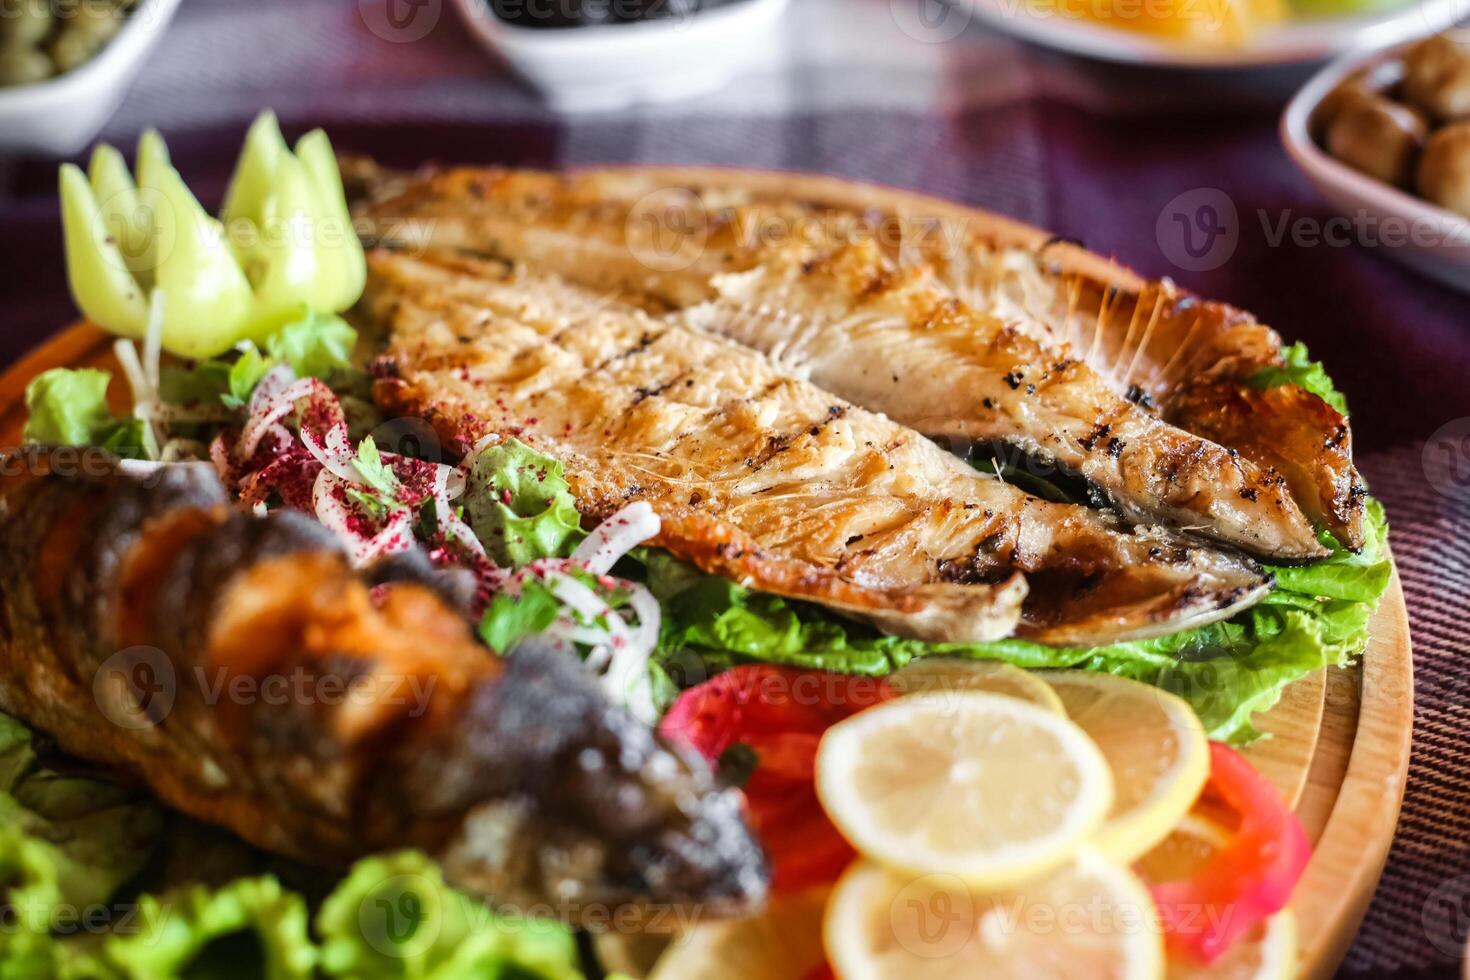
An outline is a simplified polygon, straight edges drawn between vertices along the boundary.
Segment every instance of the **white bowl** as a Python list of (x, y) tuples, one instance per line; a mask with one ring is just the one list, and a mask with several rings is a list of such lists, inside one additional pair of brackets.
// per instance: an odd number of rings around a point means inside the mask
[(1324, 97), (1348, 76), (1361, 69), (1383, 65), (1402, 54), (1412, 44), (1402, 44), (1382, 52), (1347, 56), (1329, 65), (1313, 77), (1288, 104), (1280, 124), (1280, 136), (1289, 155), (1337, 212), (1348, 219), (1351, 234), (1363, 245), (1455, 289), (1470, 292), (1470, 221), (1411, 193), (1366, 175), (1329, 155), (1313, 138), (1311, 116)]
[(0, 151), (33, 151), (67, 156), (84, 148), (117, 109), (128, 88), (180, 5), (181, 0), (141, 0), (117, 35), (90, 61), (71, 71), (46, 81), (25, 85), (0, 87)]
[(679, 100), (705, 94), (723, 87), (742, 67), (755, 59), (776, 40), (774, 28), (789, 0), (745, 0), (690, 16), (598, 26), (536, 29), (512, 25), (495, 16), (486, 0), (455, 0), (466, 24), (482, 46), (501, 55), (558, 109), (571, 112), (612, 111), (638, 104)]
[(1389, 9), (1338, 16), (1297, 17), (1278, 24), (1264, 26), (1252, 37), (1238, 46), (1191, 44), (1086, 20), (1053, 14), (1045, 6), (1014, 0), (959, 0), (976, 18), (989, 26), (1032, 43), (1100, 61), (1169, 68), (1212, 70), (1250, 70), (1320, 63), (1345, 52), (1380, 47), (1444, 29), (1465, 14), (1464, 0), (1414, 0)]

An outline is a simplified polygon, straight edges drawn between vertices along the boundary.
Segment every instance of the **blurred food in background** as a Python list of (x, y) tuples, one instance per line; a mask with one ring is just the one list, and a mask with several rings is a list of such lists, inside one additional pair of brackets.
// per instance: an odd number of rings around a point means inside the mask
[(702, 11), (734, 4), (742, 0), (484, 0), (497, 17), (516, 26), (534, 28), (563, 28), (621, 24), (649, 20), (690, 17)]
[(1328, 153), (1367, 175), (1413, 193), (1458, 214), (1470, 216), (1470, 29), (1460, 28), (1432, 36), (1408, 49), (1402, 56), (1350, 75), (1321, 102), (1312, 119), (1315, 136)]
[(1408, 5), (1409, 0), (1032, 0), (1033, 5), (1051, 9), (1065, 16), (1096, 21), (1108, 26), (1190, 44), (1209, 46), (1240, 46), (1248, 43), (1264, 28), (1290, 23), (1351, 17), (1388, 11)]
[(0, 87), (39, 82), (78, 68), (90, 60), (117, 35), (136, 0), (10, 0), (0, 17)]
[(1283, 22), (1292, 17), (1288, 0), (1089, 0), (1080, 6), (1089, 16), (1109, 26), (1151, 34), (1183, 42), (1213, 45), (1236, 45), (1244, 43), (1262, 27)]

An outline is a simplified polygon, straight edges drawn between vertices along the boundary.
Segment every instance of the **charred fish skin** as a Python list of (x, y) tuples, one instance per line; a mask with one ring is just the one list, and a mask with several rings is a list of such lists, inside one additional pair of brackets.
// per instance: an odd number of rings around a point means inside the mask
[[(452, 882), (500, 903), (547, 903), (574, 920), (583, 909), (694, 903), (718, 913), (746, 910), (763, 898), (767, 873), (763, 855), (743, 824), (732, 792), (718, 788), (703, 762), (682, 756), (605, 697), (575, 661), (531, 648), (499, 659), (473, 639), (467, 621), (427, 586), (398, 580), (375, 592), (328, 531), (304, 515), (282, 512), (259, 518), (233, 511), (206, 467), (171, 467), (143, 479), (106, 465), (86, 473), (56, 472), (54, 450), (32, 448), (4, 460), (0, 515), (0, 707), (53, 736), (66, 753), (125, 771), (185, 814), (224, 826), (258, 847), (334, 868), (380, 850), (417, 846), (441, 857)], [(520, 815), (514, 824), (485, 817), (496, 811)]]
[[(768, 358), (742, 345), (605, 299), (549, 276), (444, 254), (416, 258), (377, 250), (369, 255), (369, 289), (358, 314), (387, 337), (374, 394), (384, 409), (427, 418), (447, 445), (463, 451), (488, 433), (515, 436), (562, 462), (582, 512), (600, 518), (634, 499), (648, 501), (664, 523), (657, 543), (706, 570), (761, 590), (811, 601), (875, 623), (887, 632), (937, 641), (977, 642), (996, 637), (994, 626), (1045, 642), (1088, 645), (1163, 634), (1228, 616), (1263, 597), (1271, 580), (1253, 561), (1222, 549), (1207, 549), (1170, 530), (1128, 527), (1102, 511), (1041, 500), (978, 472), (921, 435), (776, 370)], [(1027, 590), (1010, 592), (1019, 577)]]
[[(843, 352), (831, 376), (811, 375), (823, 387), (908, 424), (940, 425), (930, 434), (1002, 442), (1093, 481), (1132, 521), (1164, 520), (1282, 563), (1325, 557), (1310, 521), (1326, 525), (1350, 548), (1361, 543), (1362, 484), (1334, 434), (1344, 421), (1318, 423), (1319, 411), (1300, 416), (1258, 411), (1236, 428), (1248, 433), (1263, 424), (1308, 451), (1283, 456), (1242, 434), (1221, 446), (1211, 436), (1224, 434), (1204, 398), (1227, 373), (1238, 390), (1252, 371), (1281, 362), (1279, 337), (1236, 310), (1179, 296), (1164, 283), (1138, 296), (1081, 276), (1050, 275), (1025, 249), (994, 247), (946, 219), (908, 239), (906, 215), (880, 216), (900, 230), (895, 242), (872, 233), (873, 219), (824, 204), (783, 201), (659, 182), (658, 177), (623, 171), (585, 171), (566, 176), (523, 171), (456, 169), (398, 181), (361, 211), (385, 242), (395, 241), (395, 230), (418, 229), (400, 243), (462, 249), (532, 264), (592, 288), (647, 298), (679, 311), (715, 300), (724, 310), (703, 315), (703, 322), (746, 343), (792, 355), (822, 329), (808, 295), (796, 299), (773, 282), (785, 269), (866, 247), (865, 261), (904, 273), (899, 282), (929, 275), (924, 287), (968, 307), (977, 323), (1001, 317), (998, 356), (957, 367), (939, 350), (923, 374), (869, 389), (859, 381), (887, 380), (885, 350), (866, 358)], [(1058, 418), (1037, 419), (1035, 378), (1011, 385), (1019, 369), (1064, 382), (1067, 399)], [(956, 409), (951, 403), (917, 411), (915, 394), (969, 390), (980, 368), (988, 381), (1008, 383)], [(696, 227), (660, 227), (647, 201), (688, 209)], [(875, 315), (867, 296), (830, 311), (841, 323)], [(1061, 380), (1046, 368), (1059, 362), (1069, 367)], [(1322, 495), (1327, 485), (1340, 489), (1331, 500)]]

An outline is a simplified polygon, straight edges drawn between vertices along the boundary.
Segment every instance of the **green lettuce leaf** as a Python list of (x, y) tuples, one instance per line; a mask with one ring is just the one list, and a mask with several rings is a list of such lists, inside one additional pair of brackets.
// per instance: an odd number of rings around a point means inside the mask
[(259, 978), (263, 980), (305, 980), (312, 977), (318, 954), (308, 933), (308, 916), (304, 898), (287, 890), (272, 876), (239, 879), (218, 890), (195, 884), (157, 897), (145, 895), (137, 903), (136, 921), (108, 936), (94, 959), (127, 980), (165, 980), (188, 976)]
[(139, 457), (144, 455), (144, 435), (142, 422), (135, 419), (121, 419), (111, 414), (106, 396), (111, 377), (109, 373), (98, 369), (53, 368), (35, 377), (26, 388), (25, 396), (28, 418), (23, 433), (24, 441), (71, 446), (99, 446), (126, 456)]
[(579, 516), (560, 463), (513, 439), (484, 449), (475, 460), (469, 473), (464, 499), (466, 519), (494, 561), (515, 569), (539, 558), (566, 556), (583, 539)]
[(494, 594), (483, 615), (478, 629), (485, 644), (498, 654), (506, 654), (524, 638), (544, 632), (556, 618), (561, 604), (545, 586), (532, 580), (524, 583), (520, 595), (512, 595), (504, 591)]
[(326, 976), (365, 980), (477, 980), (481, 978), (581, 980), (573, 934), (561, 923), (498, 915), (481, 903), (445, 885), (439, 866), (418, 852), (402, 852), (359, 861), (323, 904), (316, 918), (316, 928), (322, 938), (321, 969)]
[(1319, 396), (1343, 416), (1349, 415), (1346, 398), (1338, 391), (1321, 363), (1311, 360), (1305, 343), (1298, 342), (1282, 350), (1285, 362), (1282, 367), (1265, 368), (1255, 373), (1248, 381), (1251, 386), (1264, 389), (1284, 384), (1295, 384)]
[(335, 372), (350, 367), (352, 352), (357, 340), (357, 331), (340, 317), (303, 310), (301, 318), (283, 327), (266, 341), (267, 351), (274, 360), (288, 362), (299, 377), (315, 377), (325, 380)]
[(325, 380), (349, 371), (351, 354), (358, 338), (355, 329), (338, 317), (308, 314), (284, 327), (266, 341), (267, 355), (251, 342), (241, 342), (231, 355), (201, 360), (187, 366), (165, 366), (160, 373), (160, 397), (167, 403), (186, 406), (222, 403), (228, 408), (238, 410), (246, 405), (256, 385), (272, 367), (281, 362), (288, 362), (298, 377), (312, 376)]
[[(1338, 549), (1332, 557), (1310, 566), (1272, 568), (1278, 587), (1260, 604), (1226, 621), (1157, 638), (1093, 648), (1057, 648), (1014, 638), (982, 644), (932, 643), (883, 635), (859, 624), (841, 620), (819, 608), (752, 591), (722, 579), (703, 575), (664, 552), (642, 552), (649, 585), (665, 609), (660, 661), (673, 680), (689, 683), (739, 662), (757, 661), (867, 675), (883, 675), (920, 656), (939, 655), (1001, 660), (1029, 669), (1074, 667), (1134, 678), (1176, 692), (1192, 704), (1212, 738), (1241, 744), (1259, 736), (1250, 719), (1275, 704), (1287, 684), (1323, 666), (1345, 664), (1366, 645), (1369, 620), (1391, 576), (1385, 513), (1378, 501), (1369, 500), (1367, 516), (1368, 541), (1360, 554)], [(698, 655), (693, 666), (681, 659), (683, 650)]]
[(104, 906), (125, 882), (134, 877), (148, 860), (163, 830), (160, 808), (138, 794), (106, 782), (58, 772), (45, 766), (37, 755), (30, 730), (16, 720), (0, 714), (0, 880), (13, 920), (0, 929), (0, 978), (51, 976), (68, 957), (59, 939), (79, 931), (82, 915), (93, 921), (111, 915)]

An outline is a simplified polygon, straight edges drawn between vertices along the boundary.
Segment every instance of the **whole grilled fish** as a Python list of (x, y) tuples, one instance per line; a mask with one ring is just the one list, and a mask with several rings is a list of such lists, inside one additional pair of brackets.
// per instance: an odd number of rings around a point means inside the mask
[(416, 846), (436, 855), (453, 884), (504, 903), (559, 902), (569, 910), (652, 902), (696, 904), (712, 912), (743, 910), (762, 899), (768, 875), (762, 854), (742, 822), (735, 793), (718, 789), (703, 764), (673, 751), (624, 710), (609, 703), (579, 665), (564, 655), (524, 648), (502, 660), (473, 640), (468, 624), (432, 578), (405, 582), (389, 570), (377, 584), (354, 571), (332, 533), (299, 512), (256, 517), (236, 512), (209, 465), (184, 464), (139, 478), (97, 453), (32, 448), (0, 460), (0, 707), (51, 735), (74, 756), (118, 767), (147, 784), (164, 802), (192, 816), (222, 825), (257, 846), (318, 865), (340, 866), (373, 851)]
[(386, 410), (427, 417), (451, 445), (466, 448), (489, 433), (517, 436), (562, 462), (583, 513), (603, 518), (635, 498), (650, 502), (664, 527), (656, 543), (710, 571), (772, 593), (812, 601), (874, 622), (890, 633), (932, 640), (981, 641), (1015, 633), (1052, 643), (1086, 645), (1161, 634), (1228, 616), (1266, 593), (1270, 578), (1246, 558), (1195, 546), (1166, 529), (1127, 529), (1103, 512), (1041, 500), (979, 473), (925, 437), (776, 370), (768, 359), (751, 349), (543, 276), (491, 262), (437, 255), (419, 258), (375, 250), (361, 313), (387, 335), (374, 393)]
[[(919, 250), (875, 232), (869, 217), (793, 202), (741, 199), (700, 188), (668, 188), (649, 176), (626, 172), (589, 172), (566, 178), (530, 172), (456, 170), (397, 184), (365, 212), (379, 237), (393, 242), (466, 249), (529, 263), (591, 287), (650, 297), (670, 309), (693, 307), (697, 323), (758, 349), (783, 355), (785, 364), (846, 399), (933, 435), (1002, 444), (1088, 481), (1132, 521), (1166, 521), (1282, 562), (1325, 557), (1298, 495), (1315, 516), (1353, 538), (1329, 502), (1362, 508), (1350, 462), (1343, 468), (1346, 427), (1333, 428), (1336, 450), (1320, 437), (1319, 418), (1272, 410), (1270, 429), (1253, 426), (1255, 415), (1236, 424), (1198, 402), (1216, 390), (1194, 385), (1192, 399), (1171, 399), (1167, 421), (1148, 408), (1146, 388), (1115, 390), (1087, 357), (1078, 357), (1004, 289), (979, 290), (987, 305), (976, 310), (956, 301), (961, 260), (940, 261), (952, 251), (955, 229), (942, 228)], [(1178, 365), (1198, 370), (1211, 356), (1186, 350)], [(1233, 399), (1231, 406), (1281, 401), (1273, 394)], [(914, 257), (936, 260), (942, 276), (912, 264)], [(1292, 452), (1275, 450), (1283, 435)]]

